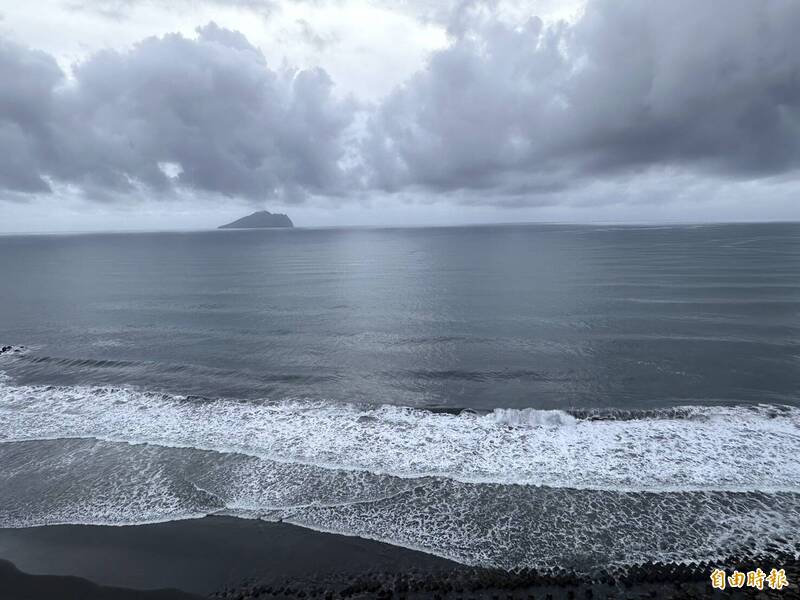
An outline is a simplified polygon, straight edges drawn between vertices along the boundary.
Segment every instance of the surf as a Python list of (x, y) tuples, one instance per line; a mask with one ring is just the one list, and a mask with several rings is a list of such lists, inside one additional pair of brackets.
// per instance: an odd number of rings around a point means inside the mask
[(483, 413), (472, 411), (449, 413), (392, 405), (344, 404), (304, 399), (265, 400), (202, 399), (114, 386), (26, 386), (0, 381), (0, 442), (69, 438), (78, 438), (242, 454), (279, 462), (408, 478), (441, 477), (464, 483), (490, 483), (623, 491), (800, 491), (800, 409), (786, 406), (689, 406), (651, 411), (563, 411), (528, 409), (496, 409)]

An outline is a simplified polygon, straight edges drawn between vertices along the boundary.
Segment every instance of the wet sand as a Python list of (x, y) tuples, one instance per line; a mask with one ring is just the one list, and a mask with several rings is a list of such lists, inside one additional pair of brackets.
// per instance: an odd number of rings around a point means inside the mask
[(124, 527), (64, 525), (17, 529), (0, 529), (0, 558), (11, 562), (24, 573), (78, 576), (102, 585), (141, 589), (174, 588), (205, 595), (252, 578), (303, 577), (324, 576), (345, 571), (359, 573), (374, 569), (396, 572), (419, 568), (455, 568), (455, 563), (426, 554), (364, 539), (317, 532), (287, 524), (215, 516), (200, 519)]
[(633, 598), (728, 598), (733, 597), (798, 598), (800, 571), (796, 557), (749, 560), (731, 558), (726, 564), (740, 569), (757, 566), (785, 568), (791, 587), (778, 592), (769, 589), (713, 592), (708, 577), (715, 565), (644, 565), (623, 576), (600, 575), (590, 580), (566, 572), (545, 574), (528, 571), (517, 573), (467, 567), (438, 557), (370, 540), (316, 532), (286, 524), (222, 517), (208, 517), (201, 519), (125, 527), (85, 526), (54, 526), (0, 531), (0, 599), (5, 600), (38, 600), (62, 598), (73, 600), (191, 600), (199, 598), (261, 599), (286, 598), (503, 598), (576, 599)]
[(198, 600), (203, 597), (175, 590), (143, 591), (104, 586), (99, 586), (87, 580), (75, 577), (46, 575), (32, 575), (21, 572), (10, 562), (0, 560), (0, 597), (4, 600), (42, 600), (46, 599), (93, 600)]

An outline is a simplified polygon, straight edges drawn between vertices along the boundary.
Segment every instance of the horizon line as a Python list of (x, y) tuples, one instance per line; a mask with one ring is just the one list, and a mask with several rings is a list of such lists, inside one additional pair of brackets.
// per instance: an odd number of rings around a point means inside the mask
[(347, 229), (426, 229), (525, 226), (545, 225), (558, 226), (580, 226), (584, 227), (601, 226), (630, 227), (679, 227), (733, 225), (799, 224), (800, 218), (796, 219), (748, 220), (714, 221), (514, 221), (507, 221), (472, 223), (440, 224), (412, 224), (336, 225), (322, 225), (264, 228), (229, 228), (225, 229), (218, 227), (179, 229), (128, 229), (64, 230), (14, 231), (0, 231), (0, 236), (67, 235), (137, 234), (158, 233), (194, 233), (271, 230), (324, 230)]

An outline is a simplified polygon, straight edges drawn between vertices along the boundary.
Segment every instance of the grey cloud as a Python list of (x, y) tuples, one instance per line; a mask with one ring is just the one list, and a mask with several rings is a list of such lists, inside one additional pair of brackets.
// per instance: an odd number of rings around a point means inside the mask
[[(82, 12), (89, 12), (113, 19), (123, 19), (135, 8), (143, 6), (155, 6), (161, 9), (186, 10), (197, 4), (197, 0), (170, 0), (166, 2), (162, 0), (65, 0), (64, 5), (71, 10)], [(271, 0), (201, 0), (199, 1), (209, 5), (246, 9), (266, 17), (270, 16), (276, 8), (275, 1)]]
[[(0, 167), (0, 184), (7, 189), (36, 192), (47, 189), (47, 180), (71, 183), (103, 198), (143, 188), (166, 192), (179, 188), (261, 200), (272, 196), (295, 202), (308, 193), (339, 194), (349, 187), (348, 174), (338, 165), (343, 156), (343, 134), (353, 117), (354, 106), (333, 97), (331, 80), (323, 70), (275, 71), (268, 68), (264, 56), (240, 34), (211, 24), (199, 30), (197, 39), (189, 39), (177, 34), (144, 40), (129, 52), (102, 51), (74, 68), (74, 77), (67, 81), (51, 57), (10, 44), (0, 45), (0, 78), (15, 83), (0, 90), (0, 152), (17, 159)], [(162, 167), (166, 164), (179, 165), (178, 176), (169, 178)]]
[(0, 162), (0, 186), (9, 190), (21, 192), (39, 192), (49, 190), (49, 185), (42, 175), (41, 158), (46, 152), (50, 139), (49, 131), (53, 116), (52, 97), (54, 90), (63, 81), (63, 74), (53, 58), (42, 52), (30, 51), (0, 40), (0, 103), (0, 151), (4, 159)]
[[(583, 189), (591, 199), (614, 193), (604, 182), (646, 180), (678, 174), (727, 182), (775, 176), (792, 179), (800, 172), (800, 13), (796, 0), (659, 0), (591, 0), (579, 21), (545, 26), (536, 16), (517, 26), (496, 18), (495, 1), (458, 2), (446, 21), (452, 44), (432, 54), (426, 66), (383, 101), (367, 111), (333, 96), (333, 83), (324, 71), (271, 69), (263, 55), (242, 34), (209, 24), (192, 40), (176, 34), (144, 40), (128, 52), (101, 51), (75, 67), (68, 79), (49, 55), (0, 41), (0, 153), (0, 189), (20, 194), (45, 192), (55, 183), (66, 183), (100, 200), (145, 189), (167, 195), (184, 190), (261, 200), (272, 196), (295, 202), (310, 194), (363, 198), (373, 192), (448, 193), (458, 202), (517, 206), (554, 204)], [(180, 165), (170, 177), (163, 165)]]
[(656, 168), (674, 167), (717, 177), (750, 178), (797, 171), (800, 163), (800, 4), (792, 0), (731, 0), (642, 2), (635, 0), (592, 0), (579, 22), (545, 27), (535, 17), (519, 28), (499, 22), (484, 2), (464, 2), (448, 24), (454, 43), (433, 55), (428, 66), (395, 92), (373, 115), (363, 150), (371, 158), (372, 185), (390, 191), (412, 188), (439, 190), (491, 190), (500, 194), (535, 194), (584, 185), (597, 177), (614, 177)]

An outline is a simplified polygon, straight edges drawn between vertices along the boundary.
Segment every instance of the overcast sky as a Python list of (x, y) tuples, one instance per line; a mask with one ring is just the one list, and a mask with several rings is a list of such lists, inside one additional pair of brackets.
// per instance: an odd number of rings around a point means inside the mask
[(289, 213), (298, 226), (386, 225), (532, 221), (617, 222), (800, 220), (800, 3), (796, 0), (370, 0), (0, 0), (0, 231), (210, 228), (260, 208)]

